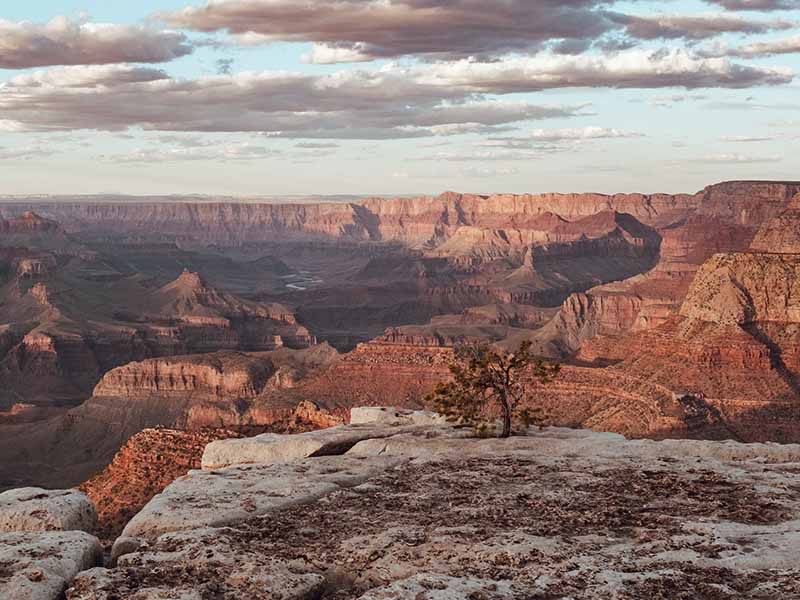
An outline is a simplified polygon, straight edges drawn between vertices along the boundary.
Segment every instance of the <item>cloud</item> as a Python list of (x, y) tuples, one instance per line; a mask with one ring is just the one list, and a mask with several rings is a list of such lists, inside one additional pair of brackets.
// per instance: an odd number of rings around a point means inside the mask
[(549, 130), (540, 129), (534, 130), (529, 136), (505, 137), (493, 137), (481, 142), (478, 146), (514, 149), (542, 149), (546, 148), (552, 151), (560, 146), (574, 146), (584, 143), (604, 139), (626, 139), (643, 137), (643, 134), (610, 128), (594, 127), (590, 126), (586, 128)]
[(707, 2), (718, 5), (730, 11), (765, 11), (790, 10), (798, 8), (795, 0), (706, 0)]
[(37, 144), (18, 148), (8, 148), (0, 147), (0, 161), (13, 160), (28, 160), (37, 159), (54, 155), (58, 153), (51, 147), (47, 147)]
[(646, 88), (682, 87), (687, 89), (708, 88), (746, 88), (755, 86), (787, 84), (793, 80), (794, 73), (789, 69), (742, 65), (720, 58), (708, 59), (697, 57), (682, 49), (667, 49), (656, 51), (635, 49), (608, 56), (585, 55), (569, 56), (546, 54), (511, 58), (491, 63), (463, 60), (420, 67), (417, 76), (419, 81), (433, 85), (453, 87), (476, 93), (509, 93), (573, 87)]
[(519, 169), (512, 167), (497, 168), (480, 166), (470, 166), (463, 169), (462, 171), (467, 177), (486, 178), (491, 178), (514, 175), (519, 173)]
[(553, 145), (551, 146), (541, 146), (534, 149), (526, 148), (515, 148), (511, 147), (505, 148), (480, 149), (462, 150), (450, 152), (439, 152), (421, 157), (415, 160), (439, 162), (491, 162), (536, 160), (555, 152), (563, 152), (563, 147)]
[(643, 134), (615, 129), (589, 126), (581, 129), (570, 129), (548, 130), (539, 129), (534, 131), (531, 135), (531, 139), (539, 141), (580, 141), (602, 139), (613, 139), (643, 137)]
[(666, 15), (649, 16), (645, 17), (618, 14), (614, 17), (617, 22), (624, 26), (627, 34), (632, 37), (644, 40), (669, 39), (701, 40), (727, 33), (736, 33), (753, 34), (790, 29), (797, 25), (784, 20), (760, 21), (736, 16), (720, 15), (700, 15), (696, 16)]
[(82, 129), (120, 131), (133, 127), (166, 132), (258, 132), (271, 137), (302, 138), (385, 139), (456, 135), (464, 133), (496, 134), (519, 122), (586, 115), (586, 105), (539, 105), (524, 101), (489, 99), (486, 95), (501, 95), (561, 88), (660, 88), (664, 87), (707, 88), (740, 88), (788, 83), (794, 78), (790, 70), (736, 64), (727, 59), (700, 59), (683, 50), (651, 51), (636, 49), (609, 56), (572, 56), (547, 53), (534, 56), (514, 56), (492, 63), (465, 60), (404, 66), (393, 64), (377, 69), (340, 71), (324, 74), (295, 73), (282, 71), (250, 72), (177, 80), (157, 68), (119, 65), (62, 67), (20, 75), (0, 85), (0, 112), (4, 129), (44, 131)]
[(757, 102), (751, 98), (744, 100), (717, 101), (706, 104), (706, 108), (717, 110), (742, 110), (747, 111), (751, 110), (756, 111), (796, 111), (800, 110), (800, 103), (796, 104), (788, 103), (765, 103)]
[(503, 53), (509, 51), (535, 49), (549, 42), (572, 43), (595, 39), (619, 26), (603, 11), (603, 0), (504, 0), (500, 2), (484, 2), (473, 0), (305, 0), (215, 0), (199, 6), (157, 15), (174, 26), (205, 32), (226, 32), (242, 45), (279, 41), (312, 42), (316, 44), (306, 59), (312, 62), (353, 62), (410, 55), (449, 58)]
[(280, 151), (246, 143), (219, 145), (214, 146), (210, 143), (195, 146), (181, 145), (171, 148), (151, 148), (137, 149), (129, 153), (99, 156), (100, 160), (117, 163), (144, 164), (180, 161), (247, 161), (282, 156)]
[(234, 59), (228, 58), (221, 58), (216, 60), (215, 64), (217, 74), (222, 75), (231, 75), (233, 71)]
[(676, 104), (692, 101), (700, 101), (708, 99), (708, 96), (700, 94), (670, 94), (655, 96), (648, 101), (653, 106), (658, 107), (671, 108)]
[(61, 65), (92, 65), (122, 63), (157, 63), (169, 61), (189, 54), (194, 50), (183, 33), (171, 31), (164, 31), (138, 26), (76, 22), (62, 16), (53, 19), (45, 24), (0, 20), (0, 68), (19, 69)]
[(753, 156), (734, 153), (723, 153), (710, 155), (699, 159), (699, 162), (714, 164), (755, 164), (781, 162), (782, 157), (777, 155), (771, 156)]
[(782, 138), (784, 136), (778, 135), (773, 135), (769, 136), (722, 136), (721, 141), (737, 143), (753, 143), (770, 141), (774, 141)]
[(456, 134), (466, 131), (502, 131), (502, 126), (520, 121), (573, 116), (581, 113), (583, 106), (541, 106), (519, 101), (484, 100), (458, 89), (446, 90), (437, 85), (418, 83), (403, 70), (343, 72), (320, 76), (283, 72), (243, 73), (190, 80), (172, 79), (154, 68), (118, 67), (67, 67), (15, 77), (0, 88), (0, 114), (14, 127), (35, 130), (91, 129), (116, 131), (135, 126), (157, 131), (214, 132), (261, 132), (272, 137), (377, 139), (406, 138)]
[[(511, 52), (531, 52), (548, 48), (557, 54), (582, 54), (593, 46), (608, 51), (629, 49), (636, 40), (674, 39), (701, 40), (727, 33), (761, 33), (794, 27), (793, 23), (781, 20), (757, 20), (728, 14), (640, 16), (610, 11), (607, 0), (505, 0), (494, 2), (471, 0), (298, 0), (211, 0), (202, 5), (156, 15), (173, 26), (209, 33), (224, 32), (229, 36), (228, 44), (257, 45), (280, 41), (313, 43), (312, 49), (302, 58), (307, 62), (320, 64), (361, 62), (406, 56), (416, 56), (437, 60), (453, 60), (472, 57), (494, 57)], [(778, 10), (794, 0), (710, 0), (729, 10)]]
[(340, 147), (340, 144), (336, 143), (320, 142), (303, 142), (295, 144), (295, 148), (306, 149), (335, 149)]
[(749, 59), (767, 57), (779, 55), (800, 53), (800, 37), (793, 37), (791, 38), (761, 42), (757, 42), (745, 45), (731, 48), (724, 44), (718, 44), (698, 50), (698, 54), (705, 57), (732, 57)]

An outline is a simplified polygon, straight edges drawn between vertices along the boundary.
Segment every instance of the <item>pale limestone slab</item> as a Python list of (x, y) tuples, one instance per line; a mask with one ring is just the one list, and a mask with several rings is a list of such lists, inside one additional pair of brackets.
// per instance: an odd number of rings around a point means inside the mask
[(92, 532), (97, 524), (97, 513), (89, 498), (83, 493), (76, 490), (46, 490), (38, 488), (22, 488), (0, 493), (0, 533), (46, 531), (79, 531)]
[(62, 597), (63, 592), (78, 573), (102, 563), (102, 547), (96, 538), (84, 532), (73, 531), (71, 532), (33, 532), (0, 534), (0, 597), (4, 600), (56, 600)]

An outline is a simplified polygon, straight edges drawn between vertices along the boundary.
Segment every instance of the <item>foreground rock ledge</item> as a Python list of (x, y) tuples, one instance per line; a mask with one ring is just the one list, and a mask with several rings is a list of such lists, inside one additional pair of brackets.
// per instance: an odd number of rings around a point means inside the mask
[(311, 457), (283, 463), (236, 465), (221, 470), (193, 471), (156, 497), (129, 525), (118, 547), (118, 568), (92, 570), (78, 576), (67, 595), (69, 600), (246, 598), (263, 599), (409, 600), (571, 598), (800, 598), (800, 447), (706, 442), (630, 442), (616, 435), (553, 429), (507, 440), (464, 439), (464, 430), (426, 425), (393, 429), (375, 426), (375, 437), (359, 441), (342, 455)]
[(79, 572), (92, 568), (102, 562), (102, 549), (98, 539), (84, 532), (71, 531), (69, 532), (45, 532), (0, 534), (0, 597), (4, 600), (54, 600), (62, 597), (64, 591)]
[(85, 494), (74, 490), (46, 490), (38, 488), (22, 488), (5, 492), (0, 494), (0, 533), (47, 531), (79, 531), (92, 532), (97, 525), (97, 513), (91, 502)]

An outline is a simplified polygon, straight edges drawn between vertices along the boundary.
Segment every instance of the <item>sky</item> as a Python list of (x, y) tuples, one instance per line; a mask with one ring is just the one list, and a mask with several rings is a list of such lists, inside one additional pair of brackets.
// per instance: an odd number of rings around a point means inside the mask
[(0, 194), (199, 194), (245, 196), (331, 194), (385, 195), (436, 194), (447, 190), (480, 193), (605, 192), (694, 192), (711, 183), (733, 179), (800, 179), (800, 0), (353, 0), (37, 0), (0, 6)]

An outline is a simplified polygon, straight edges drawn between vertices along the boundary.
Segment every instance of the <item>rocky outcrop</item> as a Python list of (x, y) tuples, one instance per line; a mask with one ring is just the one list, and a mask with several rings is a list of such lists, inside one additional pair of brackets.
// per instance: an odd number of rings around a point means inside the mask
[(171, 483), (191, 470), (200, 468), (202, 454), (206, 445), (218, 439), (230, 439), (239, 434), (231, 430), (183, 431), (162, 429), (147, 429), (133, 436), (117, 454), (111, 464), (95, 477), (81, 485), (81, 489), (97, 508), (99, 523), (99, 534), (104, 541), (113, 541), (121, 532), (125, 524), (151, 499)]
[(56, 233), (63, 231), (57, 222), (44, 218), (32, 211), (28, 211), (23, 213), (17, 217), (0, 220), (0, 233), (6, 234), (29, 233), (35, 232)]
[(800, 323), (800, 288), (797, 283), (800, 272), (800, 255), (739, 253), (733, 254), (717, 255), (707, 262), (698, 273), (680, 313), (687, 318), (725, 324), (741, 325), (761, 321), (776, 321), (786, 323)]
[(94, 390), (94, 397), (123, 397), (132, 399), (157, 395), (163, 398), (177, 395), (198, 400), (235, 402), (236, 400), (256, 397), (265, 387), (274, 370), (272, 363), (267, 359), (236, 352), (220, 352), (215, 354), (155, 359), (130, 364), (113, 370), (106, 374)]
[(793, 550), (800, 541), (800, 496), (793, 481), (800, 448), (730, 443), (628, 441), (620, 436), (562, 429), (535, 430), (508, 440), (474, 439), (451, 427), (425, 426), (392, 430), (375, 426), (376, 438), (363, 440), (343, 455), (300, 458), (284, 464), (235, 466), (215, 471), (194, 471), (172, 484), (131, 521), (116, 546), (117, 568), (93, 569), (78, 576), (66, 597), (70, 600), (110, 599), (113, 594), (150, 600), (168, 593), (188, 597), (213, 593), (235, 597), (267, 597), (278, 589), (285, 600), (329, 595), (348, 599), (529, 598), (568, 595), (576, 599), (692, 596), (702, 589), (726, 590), (728, 597), (792, 597), (800, 576)]
[(384, 435), (386, 431), (376, 431), (374, 427), (369, 426), (370, 421), (356, 419), (358, 424), (336, 427), (289, 436), (270, 433), (251, 438), (222, 440), (210, 443), (205, 449), (202, 459), (202, 469), (207, 470), (216, 470), (234, 465), (251, 464), (272, 464), (288, 462), (304, 458), (344, 454), (349, 449), (361, 441)]
[(791, 254), (800, 255), (800, 191), (789, 204), (787, 210), (775, 218), (764, 223), (751, 245), (751, 250), (764, 253)]
[(78, 531), (61, 532), (0, 534), (0, 597), (11, 599), (42, 600), (59, 600), (78, 574), (102, 563), (102, 549), (97, 539), (89, 534)]
[(52, 531), (76, 531), (93, 532), (97, 524), (97, 512), (87, 496), (77, 491), (45, 490), (38, 488), (23, 488), (0, 493), (0, 533)]
[(102, 563), (102, 549), (98, 540), (91, 533), (97, 523), (97, 515), (93, 506), (84, 494), (73, 490), (46, 490), (35, 488), (11, 490), (0, 495), (0, 597), (5, 599), (58, 600), (78, 573)]
[(403, 409), (395, 407), (356, 407), (351, 409), (350, 420), (350, 425), (369, 424), (379, 424), (385, 426), (432, 425), (446, 425), (446, 419), (437, 413), (430, 411), (418, 411)]

